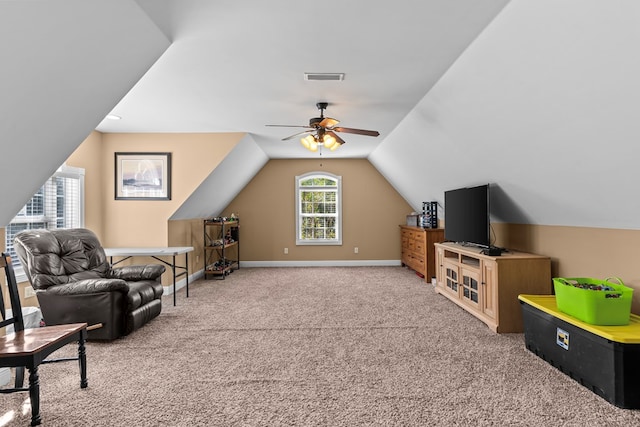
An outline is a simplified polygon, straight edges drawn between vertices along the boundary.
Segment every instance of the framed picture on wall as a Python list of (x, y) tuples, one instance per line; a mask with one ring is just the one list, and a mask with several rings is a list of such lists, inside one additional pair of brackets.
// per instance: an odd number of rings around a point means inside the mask
[(171, 153), (153, 152), (115, 152), (115, 200), (171, 200)]

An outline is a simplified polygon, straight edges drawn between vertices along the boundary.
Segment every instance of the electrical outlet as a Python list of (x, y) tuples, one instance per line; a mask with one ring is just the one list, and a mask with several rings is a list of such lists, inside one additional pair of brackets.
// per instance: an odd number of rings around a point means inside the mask
[(359, 253), (359, 249), (358, 247), (354, 247), (354, 253), (357, 254)]
[(196, 263), (200, 262), (199, 261), (199, 255), (196, 255)]
[(25, 298), (28, 298), (33, 297), (36, 295), (34, 290), (32, 286), (27, 286), (26, 288), (25, 286), (24, 292)]
[(284, 250), (284, 254), (288, 254), (288, 248), (285, 247)]

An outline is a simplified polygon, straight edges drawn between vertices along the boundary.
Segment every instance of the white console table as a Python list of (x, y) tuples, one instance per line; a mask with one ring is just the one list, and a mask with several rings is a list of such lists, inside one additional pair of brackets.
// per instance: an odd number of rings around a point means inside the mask
[[(173, 305), (176, 306), (176, 278), (185, 275), (186, 277), (186, 298), (190, 297), (189, 296), (188, 253), (193, 251), (194, 247), (121, 247), (117, 248), (104, 248), (106, 256), (110, 258), (110, 262), (112, 266), (133, 257), (149, 257), (159, 261), (171, 267), (173, 275)], [(176, 256), (184, 254), (185, 260), (184, 266), (176, 265)], [(114, 263), (113, 260), (114, 256), (123, 258)], [(171, 257), (171, 262), (167, 261), (159, 257)], [(176, 275), (176, 269), (180, 269), (185, 270)]]

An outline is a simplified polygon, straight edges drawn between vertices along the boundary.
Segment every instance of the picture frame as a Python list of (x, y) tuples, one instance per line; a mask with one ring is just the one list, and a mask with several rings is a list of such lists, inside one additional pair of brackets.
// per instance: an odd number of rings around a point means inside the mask
[(115, 200), (171, 200), (171, 153), (167, 152), (115, 152)]

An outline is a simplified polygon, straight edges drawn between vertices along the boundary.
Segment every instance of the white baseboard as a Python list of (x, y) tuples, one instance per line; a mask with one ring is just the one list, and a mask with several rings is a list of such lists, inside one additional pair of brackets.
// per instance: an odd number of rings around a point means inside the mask
[[(240, 261), (240, 268), (244, 267), (248, 268), (257, 267), (351, 267), (374, 266), (401, 266), (401, 260), (325, 260), (321, 261)], [(203, 269), (189, 275), (189, 282), (191, 283), (205, 276)], [(173, 295), (173, 283), (164, 286), (163, 295)], [(182, 279), (176, 282), (176, 291), (186, 287), (186, 279)]]
[(314, 261), (240, 261), (240, 267), (350, 267), (373, 266), (401, 266), (401, 260), (330, 260)]
[[(199, 279), (204, 276), (204, 270), (201, 270), (189, 275), (189, 283), (193, 283), (195, 280)], [(163, 285), (163, 296), (172, 295), (174, 291), (173, 283), (167, 285)], [(186, 287), (186, 278), (176, 281), (176, 291)]]

